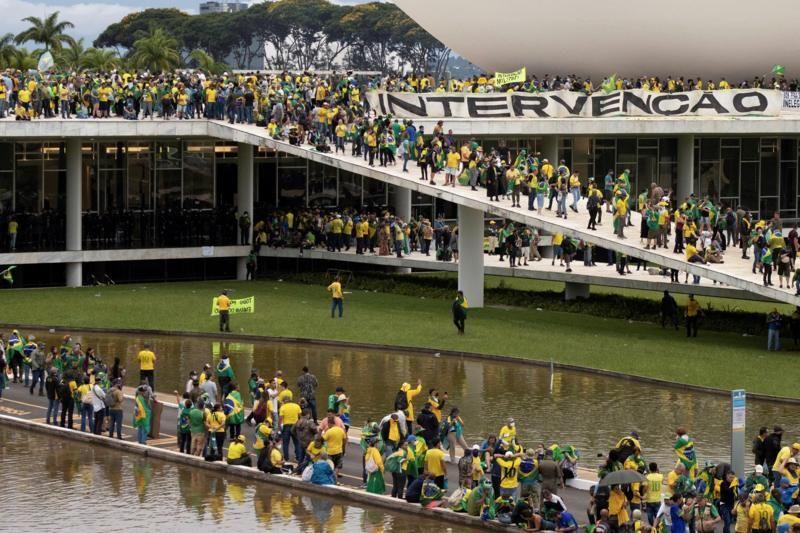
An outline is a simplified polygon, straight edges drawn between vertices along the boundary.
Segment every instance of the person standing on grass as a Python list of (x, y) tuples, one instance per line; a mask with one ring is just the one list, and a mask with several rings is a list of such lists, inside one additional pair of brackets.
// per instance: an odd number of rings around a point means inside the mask
[(452, 306), (453, 322), (457, 328), (458, 334), (463, 335), (465, 332), (465, 322), (467, 315), (468, 303), (464, 295), (463, 291), (459, 290), (457, 296), (453, 302)]
[(225, 332), (230, 332), (230, 308), (231, 302), (227, 295), (227, 290), (222, 290), (220, 295), (218, 296), (217, 301), (219, 316), (219, 324), (220, 332), (227, 331)]
[(767, 351), (780, 351), (781, 347), (780, 342), (780, 331), (782, 323), (782, 316), (775, 307), (772, 312), (768, 314), (766, 319), (768, 331), (768, 336)]
[(327, 291), (331, 293), (332, 300), (331, 307), (331, 318), (334, 318), (335, 311), (338, 307), (338, 312), (339, 318), (342, 318), (343, 312), (343, 294), (340, 276), (336, 276), (333, 282), (327, 287)]
[(661, 301), (661, 321), (662, 329), (664, 328), (667, 321), (673, 324), (676, 331), (678, 328), (678, 307), (675, 300), (666, 289), (664, 295)]
[(149, 343), (144, 343), (143, 348), (137, 355), (140, 367), (140, 380), (147, 380), (148, 383), (151, 389), (155, 390), (154, 385), (154, 367), (157, 359)]
[(690, 294), (685, 312), (687, 337), (697, 337), (698, 318), (703, 313), (699, 303), (695, 299), (693, 294)]

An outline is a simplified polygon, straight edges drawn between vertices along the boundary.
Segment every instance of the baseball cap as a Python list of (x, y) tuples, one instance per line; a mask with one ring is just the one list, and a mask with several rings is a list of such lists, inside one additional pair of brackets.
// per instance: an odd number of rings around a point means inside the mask
[(756, 465), (755, 468), (755, 472), (759, 474), (762, 474), (763, 472), (763, 466), (761, 465)]

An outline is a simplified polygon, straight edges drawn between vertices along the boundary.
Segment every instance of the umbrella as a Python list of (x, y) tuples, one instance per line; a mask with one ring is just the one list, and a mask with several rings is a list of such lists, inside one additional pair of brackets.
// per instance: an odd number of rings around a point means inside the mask
[(640, 483), (646, 481), (646, 477), (635, 470), (626, 469), (612, 472), (607, 475), (600, 480), (599, 486), (625, 485), (633, 483)]

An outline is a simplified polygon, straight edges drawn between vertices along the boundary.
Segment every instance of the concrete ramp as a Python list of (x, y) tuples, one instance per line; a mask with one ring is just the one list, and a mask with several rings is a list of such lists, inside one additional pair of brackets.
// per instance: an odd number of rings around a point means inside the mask
[[(369, 166), (362, 158), (345, 155), (337, 155), (318, 152), (309, 146), (293, 146), (286, 142), (270, 139), (263, 128), (246, 125), (233, 125), (217, 122), (208, 125), (210, 135), (232, 141), (267, 147), (324, 164), (428, 195), (466, 207), (482, 211), (496, 217), (502, 217), (552, 233), (558, 232), (591, 242), (599, 246), (656, 264), (686, 272), (758, 295), (759, 299), (767, 299), (800, 306), (800, 297), (794, 296), (794, 290), (763, 286), (760, 274), (752, 274), (752, 260), (742, 260), (739, 248), (728, 249), (723, 264), (706, 265), (689, 263), (683, 254), (674, 254), (671, 249), (646, 250), (639, 242), (640, 215), (635, 212), (632, 217), (633, 228), (627, 228), (628, 238), (623, 240), (614, 236), (610, 216), (604, 214), (603, 224), (594, 231), (586, 229), (589, 218), (585, 208), (585, 200), (579, 205), (579, 213), (569, 212), (567, 220), (555, 217), (555, 211), (546, 211), (541, 215), (523, 208), (512, 208), (509, 201), (489, 202), (483, 190), (473, 191), (458, 184), (454, 187), (432, 186), (427, 182), (419, 180), (418, 167), (409, 165), (409, 173), (403, 173), (400, 165), (386, 168)], [(440, 183), (445, 179), (441, 174)]]

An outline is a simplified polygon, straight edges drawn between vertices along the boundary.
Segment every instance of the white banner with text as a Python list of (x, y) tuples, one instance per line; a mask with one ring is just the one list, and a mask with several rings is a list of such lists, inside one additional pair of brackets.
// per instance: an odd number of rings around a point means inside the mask
[(424, 118), (592, 118), (622, 116), (644, 117), (651, 116), (677, 117), (684, 116), (697, 116), (716, 117), (753, 115), (768, 116), (778, 116), (784, 104), (784, 93), (776, 90), (752, 89), (741, 89), (710, 91), (693, 91), (677, 93), (656, 93), (636, 89), (607, 93), (601, 92), (588, 95), (579, 92), (559, 91), (540, 93), (399, 93), (380, 91), (370, 91), (366, 95), (371, 108), (381, 115), (389, 114), (401, 118), (419, 119)]

